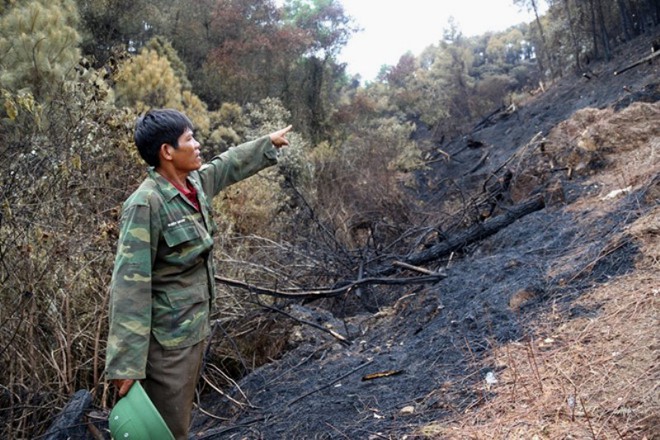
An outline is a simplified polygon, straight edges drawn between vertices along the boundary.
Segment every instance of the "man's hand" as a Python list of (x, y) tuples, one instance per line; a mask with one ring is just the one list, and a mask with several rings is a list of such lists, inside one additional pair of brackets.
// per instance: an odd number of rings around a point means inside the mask
[(133, 379), (116, 379), (111, 381), (118, 390), (119, 397), (122, 397), (127, 394), (130, 389), (134, 383), (136, 381)]
[(278, 149), (284, 146), (290, 145), (285, 136), (292, 128), (292, 125), (287, 126), (287, 127), (269, 134), (270, 139), (273, 145)]

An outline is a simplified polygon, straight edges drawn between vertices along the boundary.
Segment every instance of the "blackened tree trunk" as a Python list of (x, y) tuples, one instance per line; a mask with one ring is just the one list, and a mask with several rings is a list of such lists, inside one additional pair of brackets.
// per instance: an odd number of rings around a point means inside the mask
[(633, 35), (633, 25), (632, 16), (630, 10), (628, 6), (624, 0), (617, 0), (623, 35), (624, 42), (631, 39)]
[(656, 25), (660, 24), (660, 1), (656, 0), (647, 0), (648, 5), (653, 17), (653, 24)]
[(599, 34), (603, 45), (604, 57), (606, 61), (609, 61), (611, 57), (611, 52), (609, 40), (603, 8), (603, 0), (597, 0), (598, 14), (599, 24), (600, 30)]
[(553, 71), (554, 73), (552, 58), (550, 54), (545, 36), (544, 30), (539, 17), (538, 9), (537, 0), (529, 0), (533, 9), (535, 16), (536, 23), (539, 29), (539, 32), (543, 48), (541, 56), (545, 55), (550, 70), (552, 75), (554, 76)]
[(325, 115), (323, 97), (323, 86), (325, 65), (325, 61), (315, 57), (311, 57), (308, 61), (308, 76), (306, 80), (306, 98), (308, 107), (310, 114), (310, 134), (314, 142), (318, 142), (322, 137), (323, 130), (325, 119)]
[(593, 48), (593, 56), (596, 60), (600, 58), (600, 54), (598, 40), (598, 34), (596, 20), (596, 11), (595, 0), (589, 0), (590, 9), (591, 27), (591, 32)]
[(564, 6), (566, 14), (573, 47), (573, 52), (575, 59), (576, 64), (575, 67), (578, 72), (582, 70), (580, 58), (580, 50), (575, 30), (575, 26), (573, 22), (570, 6), (570, 0), (564, 0)]
[(660, 0), (645, 0), (647, 1), (642, 1), (643, 5), (640, 9), (644, 10), (640, 15), (644, 17), (644, 20), (642, 20), (642, 32), (649, 30), (656, 25), (660, 24)]

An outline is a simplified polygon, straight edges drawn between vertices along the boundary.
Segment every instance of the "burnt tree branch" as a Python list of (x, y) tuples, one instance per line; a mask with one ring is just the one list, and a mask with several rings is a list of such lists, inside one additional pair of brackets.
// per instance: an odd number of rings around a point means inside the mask
[(635, 67), (653, 59), (658, 56), (660, 56), (660, 51), (655, 51), (650, 55), (643, 58), (633, 63), (628, 65), (620, 70), (614, 72), (614, 75), (618, 75), (627, 71)]
[(281, 298), (296, 299), (313, 299), (335, 297), (351, 291), (358, 287), (366, 285), (394, 285), (423, 284), (431, 282), (436, 282), (446, 277), (446, 274), (439, 272), (432, 275), (413, 277), (392, 278), (378, 277), (370, 277), (357, 280), (335, 288), (319, 288), (312, 290), (293, 289), (289, 290), (273, 289), (253, 285), (237, 280), (215, 276), (216, 283), (218, 283), (247, 290), (253, 293)]
[[(423, 251), (410, 255), (402, 260), (403, 262), (412, 265), (419, 265), (436, 260), (441, 257), (461, 249), (470, 244), (474, 243), (494, 234), (519, 219), (529, 214), (544, 208), (545, 204), (543, 197), (539, 195), (507, 209), (505, 213), (501, 215), (487, 219), (483, 223), (479, 223), (472, 226), (465, 231)], [(382, 271), (381, 274), (384, 275), (394, 272), (395, 268), (391, 267)]]

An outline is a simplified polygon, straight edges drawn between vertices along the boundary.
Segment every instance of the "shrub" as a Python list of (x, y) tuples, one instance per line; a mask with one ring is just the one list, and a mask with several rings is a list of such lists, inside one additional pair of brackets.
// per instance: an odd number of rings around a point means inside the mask
[(5, 110), (0, 126), (0, 182), (0, 284), (0, 380), (3, 384), (0, 406), (11, 410), (0, 412), (0, 438), (35, 438), (47, 428), (55, 413), (78, 388), (96, 391), (103, 402), (107, 399), (102, 385), (103, 357), (106, 326), (107, 292), (115, 248), (119, 208), (135, 181), (137, 161), (132, 149), (132, 130), (135, 116), (132, 112), (115, 110), (111, 104), (111, 96), (98, 84), (99, 76), (95, 71), (84, 71), (54, 92), (49, 101), (35, 99), (27, 92), (2, 91), (2, 103)]

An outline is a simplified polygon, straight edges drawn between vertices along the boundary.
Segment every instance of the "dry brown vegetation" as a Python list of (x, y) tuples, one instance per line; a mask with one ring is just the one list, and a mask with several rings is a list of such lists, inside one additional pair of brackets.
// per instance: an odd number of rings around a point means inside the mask
[(103, 401), (107, 401), (103, 392), (104, 344), (106, 331), (107, 287), (117, 233), (118, 209), (127, 187), (134, 184), (135, 163), (128, 149), (133, 118), (125, 112), (111, 110), (98, 103), (70, 106), (67, 100), (83, 102), (94, 95), (96, 88), (81, 81), (73, 90), (63, 91), (51, 105), (43, 106), (31, 101), (29, 95), (5, 95), (15, 106), (16, 118), (2, 120), (3, 143), (0, 164), (2, 191), (0, 218), (0, 276), (2, 280), (0, 295), (0, 363), (1, 373), (0, 401), (2, 426), (0, 434), (3, 438), (28, 438), (47, 429), (54, 409), (62, 406), (73, 393), (82, 388), (90, 390)]

